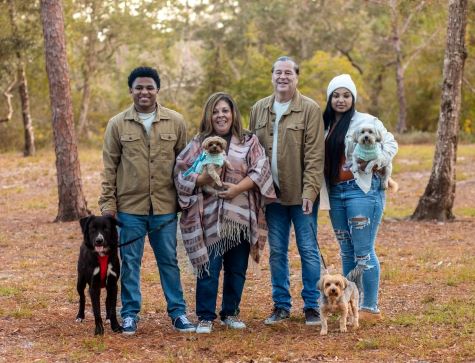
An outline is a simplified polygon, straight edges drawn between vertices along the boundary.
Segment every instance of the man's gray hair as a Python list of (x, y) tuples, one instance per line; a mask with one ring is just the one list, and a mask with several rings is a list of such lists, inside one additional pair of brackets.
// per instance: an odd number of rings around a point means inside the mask
[(294, 70), (297, 75), (299, 75), (299, 66), (297, 62), (292, 58), (288, 56), (279, 56), (281, 57), (277, 58), (273, 64), (271, 71), (272, 74), (274, 72), (275, 64), (278, 62), (284, 62), (289, 61), (293, 63), (294, 65)]

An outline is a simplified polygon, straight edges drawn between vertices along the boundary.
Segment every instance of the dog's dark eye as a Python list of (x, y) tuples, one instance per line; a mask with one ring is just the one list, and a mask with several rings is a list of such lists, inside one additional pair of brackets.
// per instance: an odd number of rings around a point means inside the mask
[(368, 130), (368, 133), (372, 134), (374, 132), (372, 130)]
[(340, 282), (336, 282), (335, 285), (338, 287), (340, 287)]
[(327, 282), (325, 285), (325, 287), (328, 287), (332, 284)]

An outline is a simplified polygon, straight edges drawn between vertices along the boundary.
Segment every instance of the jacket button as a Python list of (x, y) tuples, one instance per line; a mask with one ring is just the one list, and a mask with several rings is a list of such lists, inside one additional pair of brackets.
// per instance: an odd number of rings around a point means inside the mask
[(129, 140), (132, 140), (132, 137), (129, 136)]
[(274, 135), (272, 131), (270, 134), (270, 136), (273, 136)]
[(155, 161), (153, 159), (149, 162), (153, 163)]
[(151, 179), (154, 179), (154, 176), (151, 176)]

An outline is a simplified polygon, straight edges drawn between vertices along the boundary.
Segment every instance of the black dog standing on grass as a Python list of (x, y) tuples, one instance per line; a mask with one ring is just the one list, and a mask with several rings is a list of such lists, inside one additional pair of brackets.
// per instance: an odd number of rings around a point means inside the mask
[(112, 330), (115, 332), (120, 332), (121, 328), (117, 320), (116, 312), (117, 296), (118, 289), (117, 285), (120, 274), (120, 265), (118, 255), (118, 233), (116, 227), (122, 224), (111, 216), (107, 216), (101, 217), (92, 215), (81, 219), (80, 223), (84, 239), (80, 248), (80, 252), (78, 262), (78, 272), (77, 289), (80, 298), (79, 305), (79, 310), (77, 316), (76, 321), (81, 322), (85, 319), (85, 296), (84, 292), (87, 283), (89, 290), (95, 321), (95, 335), (104, 335), (104, 328), (101, 316), (100, 299), (101, 288), (105, 287), (107, 292), (106, 303), (106, 320), (110, 320)]

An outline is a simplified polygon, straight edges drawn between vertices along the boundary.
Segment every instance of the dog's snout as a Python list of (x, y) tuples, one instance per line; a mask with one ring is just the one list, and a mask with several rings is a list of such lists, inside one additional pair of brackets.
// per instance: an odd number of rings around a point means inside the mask
[(100, 245), (103, 244), (104, 240), (104, 236), (102, 234), (98, 234), (95, 239), (95, 243), (96, 245)]

